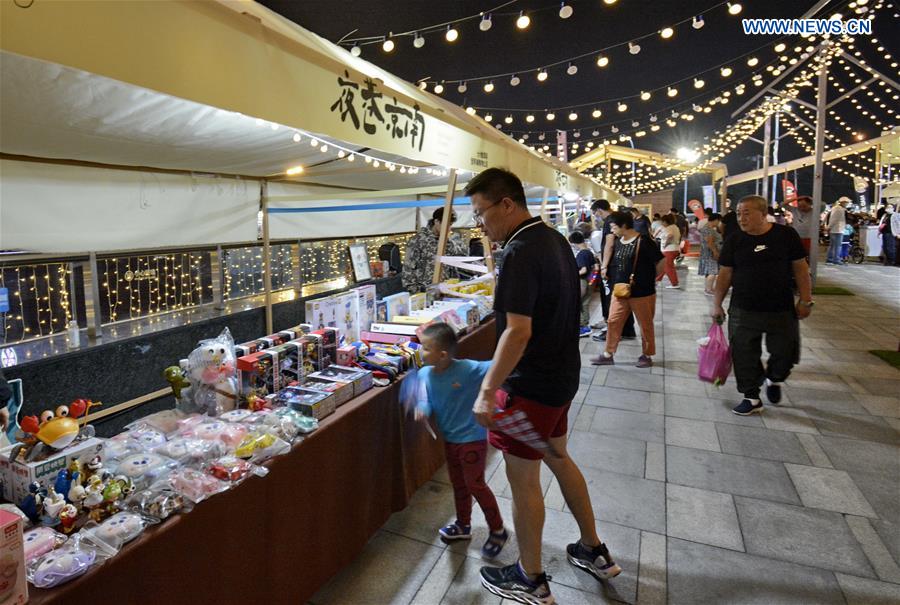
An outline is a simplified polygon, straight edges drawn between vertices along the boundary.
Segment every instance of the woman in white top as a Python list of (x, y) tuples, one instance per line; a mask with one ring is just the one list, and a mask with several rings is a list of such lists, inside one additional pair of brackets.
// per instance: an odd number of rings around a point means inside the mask
[[(665, 271), (664, 275), (669, 277), (670, 286), (664, 286), (668, 289), (677, 289), (680, 287), (676, 270), (675, 261), (680, 252), (681, 232), (675, 222), (674, 216), (668, 214), (661, 217), (663, 223), (663, 227), (660, 231), (662, 252), (665, 258)], [(656, 279), (661, 282), (663, 274)]]

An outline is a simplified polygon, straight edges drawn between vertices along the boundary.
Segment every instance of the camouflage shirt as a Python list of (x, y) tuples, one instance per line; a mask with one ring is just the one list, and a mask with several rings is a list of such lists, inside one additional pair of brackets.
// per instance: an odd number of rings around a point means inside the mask
[[(434, 235), (430, 227), (422, 227), (417, 234), (410, 239), (407, 245), (402, 274), (403, 287), (411, 293), (423, 292), (426, 288), (432, 284), (434, 272), (434, 263), (438, 245), (438, 236)], [(448, 239), (445, 252), (445, 256), (468, 256), (468, 248), (462, 241), (458, 234), (451, 233)], [(442, 280), (458, 276), (455, 269), (442, 266)]]

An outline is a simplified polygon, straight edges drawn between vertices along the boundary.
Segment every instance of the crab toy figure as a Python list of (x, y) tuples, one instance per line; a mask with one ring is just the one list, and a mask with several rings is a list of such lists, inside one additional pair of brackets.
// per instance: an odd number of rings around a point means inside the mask
[(41, 413), (40, 418), (36, 416), (28, 416), (22, 419), (21, 424), (22, 433), (16, 436), (20, 443), (13, 447), (8, 460), (13, 461), (24, 451), (24, 459), (29, 462), (37, 459), (48, 449), (59, 450), (63, 449), (72, 443), (83, 434), (92, 433), (93, 428), (86, 432), (87, 427), (84, 422), (80, 422), (76, 419), (86, 415), (91, 408), (102, 405), (85, 399), (76, 399), (69, 406), (63, 405), (57, 407), (55, 411), (45, 410)]

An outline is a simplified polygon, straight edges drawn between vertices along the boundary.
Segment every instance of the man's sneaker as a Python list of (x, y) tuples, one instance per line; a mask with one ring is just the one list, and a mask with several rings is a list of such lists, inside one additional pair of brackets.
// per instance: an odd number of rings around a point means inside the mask
[(550, 591), (548, 582), (552, 578), (543, 573), (535, 580), (528, 579), (520, 569), (520, 565), (516, 563), (505, 567), (482, 567), (480, 572), (482, 585), (493, 594), (529, 605), (551, 605), (556, 602)]
[(592, 323), (590, 327), (593, 329), (597, 329), (597, 330), (601, 329), (605, 329), (607, 325), (605, 321), (601, 321), (593, 324)]
[(599, 334), (595, 334), (591, 337), (595, 341), (606, 341), (607, 331), (608, 330), (604, 329)]
[(745, 398), (732, 410), (734, 414), (744, 416), (749, 416), (755, 413), (761, 413), (763, 410), (763, 404), (757, 400), (755, 404), (752, 399)]
[(641, 368), (648, 368), (653, 366), (652, 358), (646, 355), (642, 355), (637, 359), (636, 367)]
[(607, 356), (602, 352), (595, 358), (591, 358), (589, 362), (593, 365), (603, 366), (610, 365), (615, 365), (614, 360), (612, 355)]
[(681, 285), (667, 285), (663, 287), (666, 289), (681, 289), (680, 286)]
[(622, 570), (612, 559), (605, 544), (602, 543), (592, 549), (585, 546), (580, 541), (567, 545), (567, 559), (574, 566), (585, 571), (601, 582), (615, 577), (620, 574)]
[(767, 378), (765, 383), (766, 387), (766, 395), (771, 404), (780, 404), (782, 397), (782, 383), (773, 382)]
[(471, 539), (471, 525), (462, 525), (457, 522), (455, 522), (439, 529), (439, 533), (442, 539), (446, 541), (463, 540)]
[(580, 328), (579, 333), (579, 337), (581, 338), (585, 338), (589, 336), (590, 336), (592, 331), (590, 327), (585, 326)]

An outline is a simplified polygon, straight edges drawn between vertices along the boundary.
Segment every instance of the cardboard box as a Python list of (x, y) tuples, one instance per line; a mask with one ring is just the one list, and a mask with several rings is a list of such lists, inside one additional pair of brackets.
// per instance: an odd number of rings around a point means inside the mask
[(297, 386), (307, 389), (328, 393), (334, 396), (335, 407), (341, 406), (352, 398), (354, 389), (352, 384), (342, 383), (318, 377), (314, 373), (305, 377), (305, 380)]
[(407, 292), (401, 292), (383, 298), (386, 305), (386, 321), (391, 321), (391, 318), (398, 315), (408, 315), (410, 310), (410, 294)]
[(395, 334), (372, 332), (363, 332), (361, 335), (361, 339), (366, 342), (373, 343), (398, 344), (409, 341), (411, 337)]
[(276, 347), (265, 349), (252, 354), (238, 358), (236, 362), (240, 394), (246, 396), (252, 393), (262, 396), (277, 392), (281, 387), (281, 375), (279, 371), (279, 355)]
[(352, 342), (358, 340), (359, 332), (358, 312), (359, 304), (359, 298), (357, 293), (353, 292), (345, 292), (335, 297), (337, 302), (336, 313), (336, 327), (345, 338), (347, 342)]
[[(359, 332), (365, 331), (369, 331), (371, 324), (375, 321), (376, 287), (373, 285), (364, 285), (350, 291), (357, 292), (358, 302), (358, 322)], [(358, 332), (355, 339), (359, 340), (359, 334)]]
[(337, 359), (336, 361), (337, 365), (346, 366), (350, 365), (357, 359), (357, 348), (351, 345), (346, 345), (337, 349)]
[(320, 370), (335, 362), (337, 358), (337, 348), (340, 338), (340, 332), (335, 328), (327, 328), (314, 331), (313, 334), (321, 337), (322, 354), (318, 368)]
[(428, 306), (426, 293), (422, 292), (411, 295), (410, 300), (410, 307), (409, 305), (410, 312), (424, 309)]
[(78, 441), (60, 451), (54, 451), (50, 456), (43, 460), (31, 462), (9, 461), (9, 454), (13, 446), (0, 451), (0, 480), (2, 484), (3, 498), (10, 502), (18, 503), (28, 495), (28, 486), (33, 482), (37, 482), (46, 489), (55, 483), (59, 470), (66, 468), (75, 460), (79, 460), (85, 466), (94, 456), (102, 456), (103, 444), (101, 440), (96, 438), (91, 438), (82, 441)]
[(328, 297), (305, 302), (305, 312), (306, 322), (316, 330), (335, 326), (335, 313), (336, 305), (332, 297)]
[(375, 304), (375, 317), (373, 323), (376, 321), (379, 322), (387, 322), (387, 303), (383, 300), (377, 300)]
[(28, 601), (28, 591), (26, 577), (26, 567), (23, 536), (24, 521), (19, 515), (0, 509), (0, 603), (7, 605), (22, 605)]
[(301, 345), (301, 364), (304, 376), (321, 369), (322, 349), (322, 340), (320, 336), (313, 334), (308, 334), (297, 340)]
[(332, 365), (319, 372), (315, 373), (310, 377), (321, 378), (351, 384), (353, 388), (353, 397), (357, 396), (372, 388), (373, 384), (373, 376), (371, 372), (357, 368), (348, 367), (337, 365)]
[(375, 333), (401, 335), (412, 337), (416, 337), (416, 330), (420, 324), (379, 323), (381, 322), (376, 322), (372, 324), (372, 332)]
[(334, 394), (295, 386), (286, 388), (279, 392), (277, 399), (281, 404), (288, 406), (304, 415), (321, 420), (334, 412), (336, 407)]
[(278, 355), (279, 362), (278, 371), (280, 375), (280, 381), (281, 388), (300, 381), (305, 374), (303, 363), (303, 344), (298, 340), (291, 340), (270, 350)]

